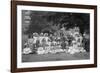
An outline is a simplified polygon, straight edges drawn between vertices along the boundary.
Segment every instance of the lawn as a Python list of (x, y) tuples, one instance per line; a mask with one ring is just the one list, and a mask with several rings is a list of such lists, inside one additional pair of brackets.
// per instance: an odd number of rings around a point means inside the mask
[(70, 60), (80, 60), (89, 59), (90, 58), (89, 53), (85, 52), (83, 53), (78, 53), (72, 54), (64, 53), (50, 54), (44, 54), (42, 55), (34, 54), (22, 55), (22, 62), (35, 62), (48, 61), (57, 61)]

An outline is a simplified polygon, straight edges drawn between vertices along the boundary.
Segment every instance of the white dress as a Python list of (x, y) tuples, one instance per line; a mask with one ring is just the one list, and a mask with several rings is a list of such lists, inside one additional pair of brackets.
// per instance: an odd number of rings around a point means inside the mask
[(39, 47), (37, 51), (37, 54), (44, 54), (45, 52), (46, 51), (42, 48), (44, 47)]
[(23, 54), (28, 54), (32, 52), (30, 48), (24, 48), (23, 50)]

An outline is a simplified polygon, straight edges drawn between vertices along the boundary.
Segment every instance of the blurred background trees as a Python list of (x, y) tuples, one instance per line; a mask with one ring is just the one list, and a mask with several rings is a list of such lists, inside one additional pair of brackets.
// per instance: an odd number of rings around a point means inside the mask
[(67, 28), (66, 29), (72, 28), (76, 26), (78, 26), (80, 29), (80, 31), (83, 35), (84, 31), (88, 31), (89, 33), (89, 25), (90, 23), (89, 14), (85, 13), (72, 13), (58, 12), (53, 12), (39, 11), (31, 11), (30, 16), (31, 19), (29, 24), (27, 26), (26, 24), (27, 28), (26, 26), (27, 31), (26, 29), (25, 31), (25, 25), (23, 25), (24, 27), (22, 28), (24, 28), (23, 32), (26, 34), (33, 34), (31, 33), (36, 32), (40, 33), (41, 31), (44, 32), (53, 33), (57, 31), (63, 27), (63, 26)]

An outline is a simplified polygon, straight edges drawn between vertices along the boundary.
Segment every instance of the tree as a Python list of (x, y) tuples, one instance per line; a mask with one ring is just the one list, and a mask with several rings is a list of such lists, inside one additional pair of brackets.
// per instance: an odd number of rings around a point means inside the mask
[(46, 32), (44, 31), (52, 32), (52, 33), (57, 31), (61, 29), (63, 26), (67, 28), (66, 29), (72, 28), (76, 26), (78, 26), (80, 28), (80, 32), (82, 33), (86, 30), (89, 30), (89, 26), (90, 22), (88, 21), (90, 21), (89, 16), (89, 14), (85, 13), (76, 13), (62, 12), (55, 12), (41, 11), (32, 11), (30, 17), (31, 15), (31, 22), (27, 31), (26, 30), (26, 34), (33, 34), (31, 33), (36, 32), (40, 33), (42, 31)]

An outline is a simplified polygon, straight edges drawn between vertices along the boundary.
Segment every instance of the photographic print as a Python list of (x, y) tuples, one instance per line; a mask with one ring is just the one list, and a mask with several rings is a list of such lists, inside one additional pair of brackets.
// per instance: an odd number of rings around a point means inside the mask
[[(15, 12), (16, 18), (12, 17), (14, 16), (11, 17), (15, 19), (11, 19), (14, 21), (12, 25), (13, 26), (12, 31), (16, 30), (13, 36), (14, 37), (16, 37), (13, 39), (17, 39), (16, 43), (13, 42), (16, 46), (14, 46), (12, 49), (16, 48), (16, 50), (12, 50), (13, 53), (12, 54), (16, 56), (11, 58), (13, 59), (12, 62), (14, 63), (18, 63), (16, 64), (17, 70), (18, 72), (25, 71), (30, 71), (47, 70), (48, 67), (48, 70), (61, 69), (77, 68), (81, 68), (85, 67), (85, 64), (88, 67), (95, 67), (96, 65), (96, 34), (97, 36), (96, 27), (96, 6), (87, 6), (83, 5), (79, 7), (78, 5), (57, 4), (49, 3), (29, 2), (20, 1), (16, 1), (11, 3), (13, 4), (11, 5), (15, 6), (16, 9), (15, 10), (13, 6), (12, 8), (13, 10), (11, 11)], [(13, 25), (16, 24), (16, 26)], [(14, 67), (14, 66), (15, 65), (11, 66)], [(94, 43), (95, 41), (95, 45)]]
[(90, 14), (88, 13), (81, 13), (63, 12), (56, 12), (44, 11), (40, 11), (22, 10), (22, 62), (28, 62), (49, 61), (53, 61), (70, 60), (79, 60), (90, 59), (90, 46)]

